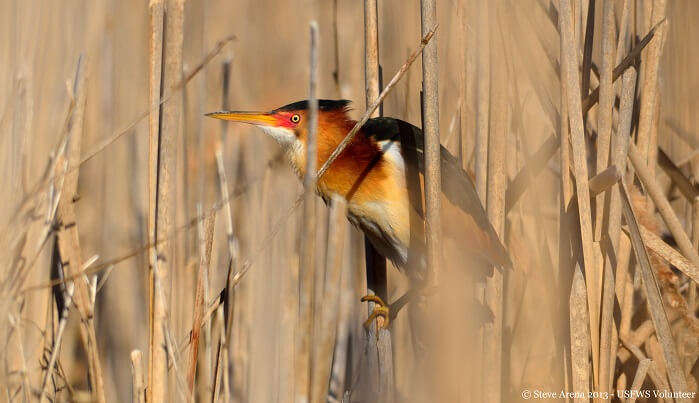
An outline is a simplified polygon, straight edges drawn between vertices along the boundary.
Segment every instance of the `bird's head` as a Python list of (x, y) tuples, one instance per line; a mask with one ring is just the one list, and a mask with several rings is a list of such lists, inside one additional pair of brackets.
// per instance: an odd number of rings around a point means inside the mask
[[(222, 111), (205, 114), (207, 116), (219, 119), (250, 124), (257, 126), (273, 138), (284, 148), (305, 149), (308, 128), (309, 110), (309, 101), (303, 100), (283, 106), (268, 112), (230, 111)], [(345, 100), (324, 100), (318, 100), (318, 126), (319, 142), (329, 135), (335, 132), (343, 132), (349, 120), (347, 116), (349, 101)]]

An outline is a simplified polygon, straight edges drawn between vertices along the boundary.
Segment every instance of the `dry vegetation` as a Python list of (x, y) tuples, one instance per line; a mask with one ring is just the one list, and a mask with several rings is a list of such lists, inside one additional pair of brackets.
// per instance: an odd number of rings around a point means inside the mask
[[(699, 278), (699, 120), (699, 46), (699, 2), (684, 0), (443, 0), (431, 15), (433, 1), (373, 0), (223, 0), (79, 1), (6, 0), (0, 3), (0, 206), (0, 401), (213, 401), (237, 402), (308, 401), (518, 401), (528, 391), (579, 393), (559, 401), (589, 401), (587, 393), (626, 390), (697, 392), (698, 366), (697, 282)], [(438, 292), (412, 301), (387, 330), (363, 329), (368, 307), (358, 301), (368, 288), (392, 301), (408, 289), (408, 279), (365, 247), (362, 235), (345, 220), (343, 200), (333, 200), (328, 209), (311, 192), (316, 175), (308, 175), (301, 184), (284, 162), (276, 144), (258, 131), (205, 118), (204, 113), (225, 108), (248, 109), (271, 108), (309, 96), (309, 80), (314, 97), (353, 99), (356, 120), (383, 98), (379, 113), (425, 126), (428, 139), (426, 182), (429, 262), (436, 276)], [(515, 270), (494, 270), (487, 278), (469, 274), (473, 264), (455, 259), (463, 238), (439, 208), (436, 136), (472, 175), (489, 219), (511, 253)], [(658, 397), (614, 396), (617, 401), (692, 401), (691, 394)], [(434, 26), (440, 25), (430, 43), (420, 41)], [(396, 71), (391, 93), (378, 95)], [(422, 63), (405, 63), (421, 53)], [(367, 280), (365, 254), (372, 274)]]

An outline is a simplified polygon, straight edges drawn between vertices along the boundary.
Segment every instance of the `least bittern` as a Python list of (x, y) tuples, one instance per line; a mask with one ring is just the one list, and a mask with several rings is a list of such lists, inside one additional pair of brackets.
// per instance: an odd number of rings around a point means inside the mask
[[(317, 181), (317, 192), (327, 202), (335, 194), (345, 197), (347, 204), (349, 221), (362, 230), (377, 251), (407, 273), (419, 277), (424, 271), (424, 230), (422, 186), (423, 160), (423, 135), (418, 128), (406, 122), (392, 118), (373, 118), (365, 124), (347, 147)], [(511, 266), (508, 255), (487, 218), (470, 177), (460, 166), (458, 161), (442, 146), (442, 204), (457, 207), (461, 214), (454, 214), (453, 209), (442, 208), (443, 220), (449, 221), (443, 236), (456, 236), (472, 263), (474, 258), (492, 266)], [(305, 174), (308, 121), (308, 101), (300, 101), (266, 112), (223, 111), (206, 114), (210, 117), (255, 125), (275, 139), (284, 150), (293, 168), (301, 178)], [(318, 100), (317, 166), (321, 167), (356, 123), (348, 117), (348, 100)], [(361, 299), (377, 302), (377, 307), (367, 321), (382, 315), (385, 326), (396, 313), (378, 297), (368, 296)], [(458, 229), (458, 233), (449, 234), (448, 228)]]

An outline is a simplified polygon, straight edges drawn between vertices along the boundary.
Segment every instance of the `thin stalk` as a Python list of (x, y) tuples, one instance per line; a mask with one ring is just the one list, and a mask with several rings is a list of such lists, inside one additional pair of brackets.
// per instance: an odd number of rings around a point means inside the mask
[[(174, 268), (176, 252), (173, 242), (166, 242), (156, 249), (156, 260), (152, 272), (153, 279), (152, 284), (153, 305), (152, 318), (152, 339), (150, 355), (152, 369), (149, 378), (149, 401), (165, 401), (169, 399), (167, 362), (168, 358), (167, 322), (168, 300), (170, 293), (168, 275)], [(156, 180), (155, 240), (166, 234), (174, 227), (177, 171), (177, 143), (182, 99), (180, 93), (175, 93), (171, 102), (162, 105), (160, 128), (158, 135), (157, 174)], [(161, 87), (170, 91), (181, 81), (182, 73), (183, 26), (184, 18), (184, 0), (168, 0), (164, 21), (164, 29), (167, 34), (162, 48), (166, 63), (162, 66)], [(154, 102), (154, 87), (150, 103)]]
[[(152, 0), (150, 4), (150, 42), (149, 97), (149, 123), (148, 177), (148, 217), (147, 240), (150, 245), (156, 245), (156, 214), (158, 141), (160, 122), (159, 102), (161, 95), (162, 49), (164, 21), (164, 6), (162, 0)], [(155, 298), (154, 291), (154, 267), (156, 266), (155, 253), (148, 253), (150, 270), (149, 271), (149, 349), (148, 372), (149, 385), (153, 376), (155, 344), (154, 307)], [(152, 399), (151, 389), (147, 389), (147, 399)]]
[(297, 346), (295, 368), (296, 373), (295, 394), (295, 402), (309, 402), (311, 397), (311, 351), (313, 331), (314, 303), (315, 253), (316, 223), (315, 199), (317, 152), (318, 101), (316, 95), (318, 67), (318, 24), (313, 20), (310, 25), (310, 69), (309, 102), (309, 119), (306, 152), (306, 164), (303, 182), (304, 186), (303, 207), (303, 225), (301, 241), (302, 249), (301, 254), (299, 284), (299, 312), (297, 332)]
[(475, 183), (477, 192), (481, 200), (482, 205), (486, 206), (487, 190), (487, 180), (488, 136), (489, 110), (490, 104), (489, 100), (490, 90), (490, 51), (488, 7), (487, 2), (478, 2), (478, 19), (477, 34), (479, 42), (477, 60), (478, 58), (477, 73), (478, 78), (477, 91), (477, 116), (475, 149), (475, 174), (476, 178)]
[[(619, 206), (615, 210), (607, 223), (604, 223), (604, 212), (607, 206), (606, 201), (611, 200), (611, 194), (607, 193), (602, 197), (597, 197), (595, 223), (595, 239), (601, 243), (603, 256), (603, 282), (600, 339), (600, 364), (599, 390), (606, 392), (611, 392), (613, 387), (613, 377), (616, 353), (616, 349), (612, 339), (614, 332), (614, 317), (615, 277), (612, 265), (612, 258), (618, 249), (619, 238), (620, 234), (619, 228), (621, 217)], [(615, 43), (614, 20), (614, 3), (607, 0), (604, 4), (603, 12), (602, 69), (600, 73), (600, 98), (598, 112), (597, 165), (597, 173), (608, 166), (610, 158), (610, 148), (614, 102), (613, 72)], [(612, 164), (622, 163), (619, 169), (620, 173), (625, 171), (625, 144), (628, 137), (622, 132), (618, 137), (614, 157)], [(612, 242), (602, 242), (606, 238)]]
[[(193, 395), (197, 364), (200, 333), (203, 323), (204, 309), (208, 299), (208, 273), (211, 256), (215, 215), (212, 215), (207, 218), (205, 226), (203, 221), (198, 221), (199, 257), (199, 267), (195, 292), (192, 329), (190, 335), (190, 342), (191, 346), (187, 379), (190, 396)], [(201, 204), (197, 204), (197, 208), (198, 214), (201, 215)]]
[(51, 350), (51, 354), (42, 384), (42, 388), (40, 394), (40, 401), (48, 401), (47, 390), (49, 381), (58, 356), (62, 339), (67, 322), (70, 309), (72, 305), (74, 289), (74, 283), (70, 282), (66, 287), (64, 301), (65, 299), (65, 305), (63, 310), (60, 315), (58, 330)]
[[(628, 264), (620, 264), (620, 249), (621, 203), (618, 184), (612, 188), (604, 197), (604, 208), (607, 212), (606, 223), (603, 217), (599, 217), (598, 225), (605, 227), (601, 230), (601, 241), (605, 251), (604, 258), (604, 285), (602, 307), (602, 316), (600, 358), (600, 385), (604, 391), (611, 392), (613, 385), (613, 378), (617, 347), (613, 337), (621, 332), (614, 329), (614, 297), (616, 293), (616, 279), (623, 286), (627, 277)], [(622, 84), (622, 91), (620, 107), (620, 116), (617, 131), (611, 141), (610, 163), (617, 167), (621, 176), (626, 170), (626, 158), (628, 151), (632, 118), (636, 73), (635, 68), (631, 68), (624, 73)], [(613, 89), (610, 84), (604, 94), (613, 98)], [(612, 256), (616, 256), (617, 264), (614, 274)], [(623, 299), (618, 301), (621, 307), (624, 303)]]
[[(641, 87), (641, 100), (638, 125), (637, 144), (641, 157), (648, 162), (649, 148), (651, 132), (653, 124), (653, 118), (655, 110), (655, 103), (658, 102), (657, 90), (658, 86), (658, 73), (662, 52), (664, 35), (667, 25), (663, 25), (659, 30), (649, 45), (644, 71), (642, 76), (643, 80)], [(652, 25), (657, 24), (664, 20), (665, 16), (666, 0), (654, 0), (652, 12)]]
[[(505, 163), (507, 136), (509, 126), (507, 102), (507, 70), (504, 63), (505, 59), (504, 44), (502, 40), (502, 34), (492, 31), (491, 35), (493, 47), (491, 51), (492, 61), (491, 65), (492, 70), (490, 130), (488, 147), (487, 198), (487, 215), (499, 237), (504, 240), (505, 230), (505, 210), (506, 180)], [(493, 321), (484, 325), (483, 353), (485, 358), (483, 371), (484, 385), (483, 397), (487, 401), (502, 401), (502, 383), (503, 325), (504, 321), (503, 312), (503, 271), (493, 270), (492, 276), (486, 279), (485, 292), (485, 304), (491, 311), (493, 315)], [(494, 21), (498, 19), (495, 5), (491, 3)], [(497, 23), (493, 27), (500, 27)]]
[(315, 322), (314, 336), (317, 341), (317, 345), (314, 349), (312, 381), (312, 403), (321, 403), (326, 402), (333, 358), (333, 348), (335, 343), (338, 324), (340, 295), (341, 291), (341, 274), (343, 250), (346, 232), (345, 218), (346, 212), (346, 201), (340, 197), (335, 197), (331, 200), (328, 224), (328, 235), (325, 265), (325, 284), (317, 284), (318, 287), (322, 287), (322, 303), (318, 304), (319, 309), (317, 313), (320, 319)]
[[(614, 2), (608, 1), (604, 3), (603, 14), (602, 61), (600, 75), (600, 97), (598, 109), (596, 160), (596, 173), (599, 173), (608, 167), (612, 127), (612, 118), (614, 98), (613, 77), (615, 37), (614, 24)], [(603, 197), (598, 197), (596, 204), (595, 229), (595, 240), (600, 241), (602, 233), (602, 223), (604, 207)]]
[(572, 26), (570, 17), (572, 13), (569, 0), (561, 0), (559, 14), (562, 50), (563, 55), (562, 68), (565, 72), (566, 81), (562, 83), (565, 87), (569, 116), (571, 140), (573, 155), (575, 182), (579, 212), (579, 220), (587, 287), (592, 346), (593, 366), (597, 375), (598, 364), (599, 334), (596, 330), (599, 326), (600, 291), (598, 285), (602, 275), (598, 271), (595, 263), (596, 259), (594, 250), (591, 217), (585, 139), (584, 132), (576, 47), (574, 43)]
[(595, 0), (588, 0), (588, 6), (586, 15), (585, 32), (583, 47), (582, 76), (581, 91), (582, 96), (587, 96), (590, 88), (590, 77), (592, 65), (592, 55), (594, 35), (595, 15)]
[[(440, 142), (439, 123), (438, 65), (438, 50), (436, 41), (426, 45), (422, 54), (423, 76), (423, 92), (424, 96), (423, 111), (424, 150), (425, 166), (425, 179), (426, 223), (427, 265), (428, 275), (434, 276), (439, 269), (441, 250), (440, 242), (441, 236), (440, 204), (441, 200)], [(431, 35), (437, 20), (435, 0), (421, 0), (421, 19), (422, 35), (426, 37)]]
[[(365, 94), (367, 108), (379, 97), (380, 88), (379, 77), (379, 54), (378, 31), (378, 17), (377, 0), (364, 0), (364, 33), (365, 47), (364, 58)], [(371, 117), (376, 117), (379, 113), (372, 113)]]
[[(371, 384), (368, 389), (380, 391), (375, 398), (387, 401), (393, 401), (392, 393), (394, 381), (391, 334), (388, 329), (383, 328), (384, 318), (378, 317), (364, 334), (367, 346), (364, 352), (364, 367), (362, 371), (379, 375), (370, 378)], [(377, 0), (365, 0), (364, 4), (365, 62), (365, 100), (368, 109), (379, 98), (382, 78), (379, 60), (378, 21)], [(365, 237), (365, 257), (367, 294), (371, 293), (375, 294), (384, 301), (388, 301), (387, 273), (386, 260)], [(370, 315), (375, 307), (375, 303), (369, 303), (367, 307)], [(372, 117), (380, 116), (382, 108), (371, 113)]]

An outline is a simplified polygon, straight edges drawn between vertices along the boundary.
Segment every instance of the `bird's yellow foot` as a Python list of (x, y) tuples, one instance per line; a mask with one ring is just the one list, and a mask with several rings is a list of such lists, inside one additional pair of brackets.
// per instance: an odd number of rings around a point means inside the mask
[(371, 325), (372, 321), (376, 320), (377, 328), (381, 328), (385, 329), (389, 328), (391, 315), (390, 314), (390, 305), (386, 304), (381, 298), (373, 294), (369, 294), (361, 298), (361, 302), (372, 302), (376, 304), (372, 312), (364, 323), (364, 327), (368, 329)]

